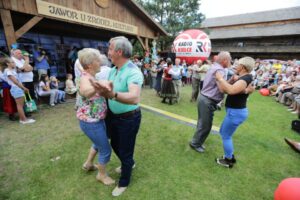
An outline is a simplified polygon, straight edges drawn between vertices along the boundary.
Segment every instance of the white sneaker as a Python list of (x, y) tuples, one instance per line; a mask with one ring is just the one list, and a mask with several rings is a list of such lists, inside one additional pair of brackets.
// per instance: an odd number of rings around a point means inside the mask
[(28, 124), (35, 123), (36, 120), (32, 119), (28, 119), (25, 121), (20, 120), (20, 123), (23, 124)]
[[(121, 166), (120, 166), (116, 168), (115, 171), (116, 173), (121, 174)], [(133, 170), (136, 166), (135, 163), (132, 167)]]
[(128, 187), (122, 187), (116, 186), (112, 192), (112, 196), (116, 197), (121, 195), (127, 188)]
[(51, 107), (52, 105), (52, 107), (56, 105), (54, 104), (50, 104)]
[(287, 109), (287, 111), (294, 111), (294, 109), (290, 108), (291, 109)]

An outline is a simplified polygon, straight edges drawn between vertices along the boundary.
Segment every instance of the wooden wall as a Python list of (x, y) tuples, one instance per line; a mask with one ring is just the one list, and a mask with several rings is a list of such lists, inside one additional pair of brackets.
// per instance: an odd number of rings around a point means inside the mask
[[(109, 4), (108, 8), (102, 8), (97, 5), (94, 0), (43, 0), (47, 2), (56, 4), (85, 12), (103, 17), (119, 21), (125, 23), (137, 26), (139, 31), (139, 36), (147, 38), (152, 38), (156, 37), (158, 32), (159, 32), (157, 27), (156, 31), (153, 27), (153, 24), (148, 24), (149, 20), (143, 15), (135, 13), (135, 10), (131, 8), (126, 0), (109, 0)], [(33, 15), (38, 15), (37, 11), (36, 0), (0, 0), (0, 9), (2, 5), (4, 9), (6, 9)]]

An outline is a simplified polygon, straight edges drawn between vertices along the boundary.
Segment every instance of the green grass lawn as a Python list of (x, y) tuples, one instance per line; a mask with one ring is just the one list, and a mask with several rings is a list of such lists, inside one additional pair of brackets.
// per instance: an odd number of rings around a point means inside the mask
[[(272, 199), (274, 190), (282, 179), (289, 177), (300, 177), (300, 162), (299, 155), (291, 150), (282, 139), (286, 137), (300, 141), (300, 136), (290, 130), (290, 122), (297, 117), (288, 112), (285, 107), (277, 103), (272, 98), (259, 96), (257, 92), (250, 97), (248, 102), (250, 113), (248, 120), (239, 128), (234, 136), (235, 152), (238, 163), (231, 169), (226, 169), (215, 164), (214, 159), (223, 153), (221, 140), (219, 135), (210, 135), (206, 143), (207, 150), (204, 154), (200, 154), (190, 149), (188, 143), (194, 132), (193, 128), (143, 110), (142, 124), (137, 140), (135, 157), (137, 166), (134, 170), (130, 187), (119, 199), (140, 200), (144, 199), (181, 200), (185, 199), (242, 200)], [(0, 115), (0, 199), (11, 199), (16, 200), (39, 199), (72, 200), (113, 199), (110, 194), (114, 186), (105, 186), (95, 181), (96, 172), (86, 173), (81, 170), (82, 163), (85, 159), (91, 143), (88, 139), (80, 130), (73, 108), (73, 102), (52, 108), (44, 106), (34, 116), (38, 121), (32, 125), (21, 125), (15, 122), (8, 121), (4, 115)], [(182, 102), (171, 106), (160, 103), (161, 99), (155, 96), (155, 91), (145, 88), (142, 93), (142, 103), (188, 117), (197, 120), (197, 112), (196, 103), (189, 103), (191, 86), (182, 88)], [(110, 175), (117, 180), (118, 176), (113, 169), (120, 165), (114, 153), (108, 167)], [(220, 126), (224, 113), (224, 109), (215, 113), (214, 125)], [(57, 156), (61, 158), (56, 161), (50, 161)]]

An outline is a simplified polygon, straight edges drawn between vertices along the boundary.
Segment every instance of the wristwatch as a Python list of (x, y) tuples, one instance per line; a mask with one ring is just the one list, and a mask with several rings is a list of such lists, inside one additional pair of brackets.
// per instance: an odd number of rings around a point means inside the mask
[(118, 94), (116, 91), (114, 97), (111, 98), (111, 100), (115, 100), (116, 102)]

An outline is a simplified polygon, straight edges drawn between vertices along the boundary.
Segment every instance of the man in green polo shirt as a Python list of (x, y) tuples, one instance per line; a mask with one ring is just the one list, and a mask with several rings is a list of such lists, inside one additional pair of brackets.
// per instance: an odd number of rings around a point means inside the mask
[(141, 119), (141, 112), (138, 104), (140, 100), (141, 87), (143, 83), (143, 76), (140, 69), (129, 60), (132, 54), (132, 46), (128, 39), (124, 37), (115, 37), (110, 40), (108, 55), (115, 67), (110, 72), (108, 80), (111, 81), (112, 91), (106, 91), (98, 84), (93, 84), (96, 89), (104, 96), (110, 100), (108, 100), (109, 110), (109, 119), (106, 124), (111, 138), (111, 145), (115, 153), (121, 161), (121, 168), (116, 169), (121, 175), (118, 185), (112, 192), (112, 196), (119, 196), (126, 190), (128, 185), (129, 185), (132, 169), (135, 165), (133, 157), (136, 138), (140, 125)]

